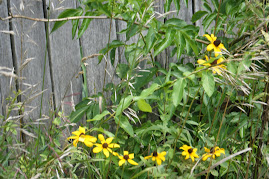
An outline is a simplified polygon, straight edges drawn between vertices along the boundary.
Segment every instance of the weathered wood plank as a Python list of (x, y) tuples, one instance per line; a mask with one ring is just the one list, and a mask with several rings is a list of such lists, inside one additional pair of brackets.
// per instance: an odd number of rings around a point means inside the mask
[[(72, 40), (72, 26), (71, 21), (69, 21), (57, 30), (50, 35), (50, 65), (52, 76), (52, 80), (54, 92), (55, 103), (57, 109), (63, 110), (65, 115), (69, 115), (73, 109), (74, 105), (78, 103), (81, 99), (82, 83), (82, 79), (79, 75), (77, 79), (76, 76), (80, 70), (80, 58), (79, 41), (76, 39)], [(76, 1), (66, 1), (50, 0), (52, 1), (46, 1), (49, 7), (50, 5), (50, 18), (57, 18), (60, 13), (65, 9), (70, 8), (76, 8)], [(50, 29), (51, 30), (54, 24), (50, 23)], [(49, 5), (49, 2), (52, 3)]]
[[(6, 33), (0, 32), (0, 67), (7, 67), (12, 69), (13, 67), (12, 55), (11, 48), (10, 35)], [(12, 91), (17, 89), (14, 89), (14, 85), (10, 86), (10, 79), (9, 77), (1, 76), (1, 73), (0, 75), (0, 114), (5, 115), (6, 107), (6, 99)], [(5, 17), (8, 15), (7, 0), (3, 0), (1, 4), (0, 5), (0, 17)], [(0, 31), (9, 31), (9, 22), (7, 21), (1, 21), (0, 26)], [(10, 88), (13, 87), (13, 89)], [(13, 81), (14, 83), (14, 78)]]
[[(15, 33), (14, 40), (14, 57), (16, 60), (14, 65), (17, 67), (16, 72), (20, 77), (25, 77), (25, 80), (19, 82), (19, 89), (24, 90), (30, 88), (21, 98), (22, 101), (28, 100), (34, 96), (42, 91), (42, 86), (44, 66), (45, 66), (44, 83), (44, 89), (48, 89), (43, 94), (43, 103), (42, 110), (41, 107), (41, 94), (28, 103), (26, 103), (26, 111), (34, 109), (29, 115), (30, 118), (35, 119), (39, 118), (40, 110), (41, 109), (41, 115), (42, 114), (48, 114), (49, 108), (49, 96), (51, 92), (50, 71), (49, 73), (48, 59), (46, 65), (45, 62), (46, 45), (45, 32), (45, 28), (44, 23), (39, 23), (27, 20), (21, 19), (12, 19), (12, 27)], [(30, 1), (32, 0), (23, 1), (11, 0), (10, 2), (12, 14), (19, 14), (32, 17), (39, 18), (43, 18), (43, 6), (42, 1)], [(28, 60), (30, 61), (27, 65), (23, 66)], [(32, 87), (28, 85), (33, 85)]]
[[(116, 31), (115, 20), (111, 21), (110, 19), (105, 19), (103, 20), (92, 20), (88, 28), (85, 32), (81, 38), (81, 44), (83, 51), (83, 56), (88, 56), (94, 54), (98, 54), (100, 50), (106, 46), (109, 41), (109, 33), (110, 35), (110, 42), (117, 39), (116, 35)], [(107, 56), (98, 65), (98, 58), (96, 57), (86, 60), (87, 66), (86, 65), (87, 73), (87, 80), (89, 95), (99, 92), (102, 92), (104, 86), (108, 83), (112, 82), (112, 77), (115, 72), (110, 59), (110, 55)], [(116, 53), (115, 60), (114, 64), (117, 64), (118, 58), (117, 51)], [(116, 78), (114, 75), (113, 81), (115, 82)], [(110, 29), (110, 23), (112, 23), (111, 26), (111, 32)]]

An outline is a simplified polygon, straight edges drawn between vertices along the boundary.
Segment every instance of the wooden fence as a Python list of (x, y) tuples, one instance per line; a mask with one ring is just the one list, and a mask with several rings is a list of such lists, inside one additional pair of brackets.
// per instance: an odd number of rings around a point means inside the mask
[[(13, 90), (18, 91), (19, 89), (23, 91), (28, 89), (27, 93), (22, 94), (17, 100), (21, 101), (37, 95), (37, 97), (27, 101), (25, 111), (34, 110), (27, 116), (34, 120), (39, 118), (40, 113), (48, 115), (50, 110), (62, 108), (68, 116), (72, 110), (72, 101), (76, 104), (81, 100), (82, 86), (82, 76), (77, 74), (80, 70), (81, 61), (80, 48), (82, 51), (82, 56), (87, 56), (98, 53), (100, 49), (104, 48), (108, 41), (110, 33), (110, 41), (117, 39), (125, 42), (125, 36), (116, 33), (125, 28), (126, 23), (121, 21), (112, 21), (110, 32), (110, 19), (92, 20), (88, 29), (81, 38), (72, 40), (72, 26), (70, 21), (55, 32), (49, 35), (48, 39), (46, 40), (47, 25), (50, 31), (53, 27), (53, 23), (37, 22), (25, 19), (13, 18), (12, 20), (0, 21), (0, 67), (6, 67), (14, 69), (16, 75), (23, 78), (23, 80), (19, 80), (10, 82), (11, 78), (7, 78), (3, 74), (0, 78), (0, 114), (6, 114), (6, 102), (5, 98), (11, 94)], [(35, 18), (56, 18), (65, 8), (75, 8), (80, 4), (75, 0), (43, 0), (0, 0), (0, 17), (4, 18), (11, 14), (15, 14), (27, 16)], [(115, 67), (110, 64), (109, 59), (107, 66), (104, 59), (99, 65), (96, 57), (86, 61), (87, 65), (87, 81), (89, 94), (102, 91), (104, 83), (112, 82), (110, 75), (113, 75)], [(189, 23), (193, 13), (202, 9), (202, 0), (188, 0), (188, 7), (186, 7), (183, 0), (180, 1), (181, 7), (179, 14), (173, 13), (169, 14), (166, 18), (176, 17), (184, 20)], [(174, 59), (168, 59), (169, 49), (157, 56), (158, 61), (165, 66), (167, 62)], [(156, 0), (154, 5), (157, 12), (163, 15), (165, 0)], [(123, 54), (116, 51), (117, 56), (115, 61), (121, 63), (125, 60)], [(43, 79), (45, 92), (41, 95), (38, 95), (42, 90)], [(104, 81), (105, 67), (108, 72)], [(199, 20), (196, 25), (202, 25)], [(176, 10), (172, 6), (170, 10)], [(159, 20), (165, 21), (164, 17)], [(6, 33), (11, 31), (15, 34)], [(42, 110), (41, 107), (41, 97), (42, 99)], [(49, 5), (51, 7), (48, 12)]]

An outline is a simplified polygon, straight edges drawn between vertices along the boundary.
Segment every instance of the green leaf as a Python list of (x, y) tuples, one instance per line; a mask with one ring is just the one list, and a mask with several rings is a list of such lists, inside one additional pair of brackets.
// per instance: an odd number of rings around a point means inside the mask
[(166, 1), (164, 5), (165, 12), (168, 12), (170, 9), (171, 4), (172, 0), (166, 0)]
[(116, 48), (113, 48), (110, 52), (110, 59), (112, 66), (114, 66), (115, 56), (116, 52)]
[(156, 67), (153, 67), (149, 69), (145, 69), (148, 71), (143, 71), (139, 73), (138, 72), (138, 76), (139, 77), (135, 78), (135, 83), (133, 85), (136, 90), (139, 89), (150, 82), (156, 74), (158, 70)]
[(209, 11), (207, 12), (212, 12), (212, 10), (209, 4), (207, 2), (203, 4), (203, 7), (207, 10)]
[(184, 2), (187, 8), (188, 8), (188, 0), (184, 0)]
[(85, 106), (75, 111), (72, 111), (70, 115), (70, 121), (73, 123), (77, 123), (83, 116), (89, 107), (90, 106)]
[(183, 53), (186, 46), (186, 42), (184, 37), (183, 36), (180, 32), (181, 31), (177, 31), (176, 35), (176, 39), (175, 40), (177, 44), (177, 59), (181, 59), (180, 58)]
[(205, 11), (197, 11), (192, 17), (191, 21), (194, 23), (195, 22), (200, 19), (209, 12)]
[(145, 39), (146, 43), (146, 53), (148, 53), (152, 48), (156, 40), (155, 36), (156, 34), (154, 29), (155, 28), (151, 26), (148, 31), (147, 35)]
[(174, 83), (173, 87), (172, 98), (174, 106), (177, 107), (181, 101), (183, 97), (184, 87), (185, 89), (186, 83), (186, 82), (184, 78), (180, 78)]
[(141, 99), (137, 101), (138, 108), (142, 111), (145, 112), (150, 112), (151, 113), (152, 112), (152, 108), (151, 107), (144, 99)]
[(121, 99), (120, 103), (117, 108), (116, 112), (116, 116), (119, 116), (128, 106), (129, 108), (129, 104), (130, 105), (133, 98), (134, 97), (130, 95), (125, 98)]
[(120, 121), (118, 117), (116, 117), (114, 118), (117, 125), (119, 122), (119, 126), (127, 133), (132, 137), (134, 136), (134, 132), (132, 126), (129, 122), (128, 118), (124, 117), (126, 116), (121, 116), (120, 119)]
[(184, 37), (187, 42), (187, 44), (189, 44), (197, 57), (199, 53), (198, 50), (198, 49), (195, 43), (195, 41), (190, 38), (190, 36), (183, 31), (180, 31)]
[(206, 17), (203, 21), (204, 30), (208, 30), (207, 29), (212, 22), (217, 16), (217, 13), (213, 13), (207, 16)]
[(205, 91), (208, 96), (211, 97), (214, 92), (215, 87), (215, 83), (213, 73), (212, 75), (211, 71), (204, 71), (202, 74), (202, 84)]
[(184, 20), (176, 18), (170, 18), (172, 19), (168, 19), (165, 23), (165, 26), (169, 27), (170, 26), (174, 27), (181, 28), (187, 25), (187, 24)]
[(75, 20), (72, 20), (72, 39), (74, 39), (74, 37), (75, 37), (78, 26), (79, 22), (79, 19)]
[(100, 114), (97, 115), (92, 119), (87, 120), (87, 122), (96, 121), (98, 121), (105, 117), (106, 115), (110, 114), (110, 112), (106, 110), (104, 111)]
[[(80, 28), (79, 29), (78, 34), (78, 38), (80, 38), (81, 37), (88, 27), (92, 19), (84, 19), (82, 23)], [(87, 12), (86, 11), (85, 16), (89, 16), (92, 15), (92, 12)]]
[(176, 31), (171, 29), (173, 28), (169, 28), (165, 35), (165, 37), (157, 47), (154, 52), (154, 57), (158, 55), (160, 53), (166, 48), (171, 45), (172, 42), (174, 38), (175, 32)]
[[(105, 55), (108, 51), (114, 48), (115, 48), (125, 45), (124, 43), (118, 40), (113, 40), (112, 42), (108, 44), (105, 48), (102, 49), (98, 52)], [(98, 57), (99, 63), (100, 63), (103, 58), (103, 55), (99, 55)]]
[(153, 83), (150, 87), (146, 89), (141, 92), (140, 96), (133, 97), (135, 98), (132, 100), (137, 101), (141, 99), (144, 99), (150, 95), (160, 87), (161, 86), (156, 83)]
[[(77, 8), (79, 9), (67, 9), (62, 12), (58, 17), (58, 19), (61, 18), (72, 17), (77, 15), (83, 11), (83, 9), (81, 8)], [(55, 22), (55, 23), (51, 31), (51, 33), (55, 31), (56, 30), (67, 22), (67, 20), (65, 21), (59, 21)]]
[(174, 4), (177, 11), (177, 15), (178, 15), (180, 8), (180, 1), (178, 0), (174, 0)]
[(129, 66), (126, 64), (118, 64), (116, 69), (116, 73), (121, 79), (125, 79), (127, 77), (127, 73), (129, 69)]
[(218, 10), (219, 6), (219, 2), (218, 1), (220, 0), (211, 0), (212, 3), (216, 10)]

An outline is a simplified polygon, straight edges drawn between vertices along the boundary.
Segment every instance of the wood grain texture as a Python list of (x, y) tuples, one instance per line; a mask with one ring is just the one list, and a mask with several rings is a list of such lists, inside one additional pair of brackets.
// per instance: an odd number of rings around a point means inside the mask
[[(0, 67), (7, 67), (12, 69), (13, 67), (13, 62), (12, 57), (11, 46), (10, 35), (6, 33), (0, 32)], [(1, 76), (1, 73), (0, 76), (0, 114), (5, 115), (6, 107), (6, 101), (5, 99), (11, 94), (13, 90), (16, 90), (14, 85), (10, 86), (10, 78), (5, 76)], [(5, 18), (8, 14), (7, 4), (7, 0), (3, 0), (1, 4), (0, 5), (0, 16)], [(9, 31), (9, 22), (7, 21), (1, 21), (0, 26), (0, 31)], [(14, 78), (13, 81), (14, 83)]]
[[(27, 20), (21, 19), (12, 19), (12, 27), (15, 33), (14, 40), (14, 49), (13, 58), (16, 59), (14, 64), (17, 68), (16, 73), (20, 76), (25, 78), (25, 80), (19, 81), (19, 88), (23, 91), (27, 89), (27, 92), (22, 95), (21, 100), (24, 101), (26, 100), (25, 107), (25, 111), (33, 110), (34, 111), (28, 114), (31, 119), (35, 119), (39, 118), (39, 116), (41, 105), (41, 95), (39, 95), (35, 98), (32, 98), (42, 91), (43, 71), (44, 71), (45, 59), (46, 47), (45, 28), (44, 23), (39, 23)], [(42, 1), (33, 1), (29, 0), (25, 1), (11, 0), (10, 2), (12, 14), (19, 14), (33, 17), (38, 18), (43, 18), (43, 6)], [(49, 96), (51, 93), (51, 87), (49, 66), (46, 62), (44, 87), (47, 91), (43, 92), (43, 105), (41, 111), (42, 114), (48, 114), (49, 108)], [(25, 67), (24, 65), (29, 59), (30, 61)]]
[[(109, 41), (109, 32), (110, 34), (110, 42), (117, 39), (115, 21), (111, 21), (109, 18), (104, 20), (92, 20), (88, 28), (85, 32), (81, 38), (81, 44), (83, 51), (83, 56), (88, 56), (94, 54), (98, 54), (100, 50), (106, 46)], [(115, 72), (114, 68), (111, 63), (110, 59), (110, 55), (107, 56), (98, 65), (98, 58), (96, 57), (86, 60), (87, 66), (86, 65), (87, 75), (87, 80), (89, 95), (91, 95), (95, 93), (102, 92), (104, 85), (113, 81), (111, 79), (116, 80), (115, 75), (113, 79), (112, 77)], [(118, 56), (116, 52), (115, 64), (117, 64)], [(111, 32), (110, 29), (110, 23), (112, 23), (111, 26)], [(106, 75), (105, 73), (106, 70)]]
[[(52, 76), (52, 81), (53, 85), (56, 108), (60, 110), (63, 110), (65, 115), (69, 115), (73, 109), (72, 104), (77, 104), (81, 99), (82, 83), (82, 79), (79, 75), (77, 79), (76, 77), (80, 69), (80, 57), (79, 42), (76, 38), (72, 41), (72, 26), (71, 21), (69, 21), (54, 32), (50, 34), (49, 38), (50, 42), (50, 65)], [(62, 3), (57, 0), (51, 0), (50, 9), (50, 18), (57, 18), (60, 13), (65, 9), (70, 8), (76, 8), (76, 1), (62, 1)], [(50, 31), (54, 24), (54, 23), (50, 23)], [(47, 1), (47, 5), (49, 5), (49, 1)]]

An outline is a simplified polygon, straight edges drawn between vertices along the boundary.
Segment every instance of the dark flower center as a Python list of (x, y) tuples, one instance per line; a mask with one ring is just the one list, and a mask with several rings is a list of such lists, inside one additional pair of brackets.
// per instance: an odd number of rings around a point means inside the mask
[(129, 155), (124, 155), (123, 159), (124, 158), (126, 160), (130, 159), (129, 158)]
[(108, 146), (107, 142), (106, 144), (105, 142), (102, 146), (103, 148), (107, 148)]
[(215, 60), (210, 64), (212, 65), (216, 65), (217, 64), (217, 60)]
[(189, 148), (191, 149), (188, 149), (188, 153), (191, 154), (193, 152), (193, 148)]
[(217, 47), (218, 47), (221, 42), (220, 40), (216, 40), (216, 42), (215, 40), (213, 44)]
[(214, 147), (213, 146), (210, 150), (210, 152), (212, 155), (215, 151)]
[(159, 156), (158, 155), (158, 154), (155, 150), (153, 153), (154, 158), (155, 157)]
[(80, 137), (85, 135), (86, 134), (82, 133), (78, 136)]

